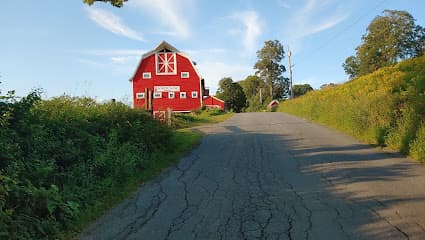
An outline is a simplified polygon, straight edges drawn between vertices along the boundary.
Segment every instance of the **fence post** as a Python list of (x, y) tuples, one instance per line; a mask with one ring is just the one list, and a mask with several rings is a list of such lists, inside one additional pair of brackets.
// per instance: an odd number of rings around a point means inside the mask
[(167, 123), (168, 127), (171, 127), (172, 125), (172, 113), (173, 113), (171, 109), (172, 108), (168, 108), (167, 110), (167, 114), (166, 119), (167, 117)]

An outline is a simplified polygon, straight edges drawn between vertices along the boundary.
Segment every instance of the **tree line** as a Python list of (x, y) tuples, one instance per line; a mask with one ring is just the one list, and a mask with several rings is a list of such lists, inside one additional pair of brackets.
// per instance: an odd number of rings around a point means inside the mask
[[(225, 101), (226, 108), (236, 112), (247, 111), (258, 111), (266, 109), (271, 100), (276, 99), (281, 100), (289, 97), (290, 86), (289, 79), (282, 75), (287, 71), (282, 62), (285, 56), (285, 52), (283, 46), (279, 40), (267, 40), (261, 49), (257, 51), (257, 61), (253, 67), (256, 71), (255, 74), (247, 76), (244, 80), (236, 81), (229, 77), (226, 77), (220, 80), (216, 96)], [(293, 85), (294, 98), (302, 95), (314, 89), (309, 84)]]

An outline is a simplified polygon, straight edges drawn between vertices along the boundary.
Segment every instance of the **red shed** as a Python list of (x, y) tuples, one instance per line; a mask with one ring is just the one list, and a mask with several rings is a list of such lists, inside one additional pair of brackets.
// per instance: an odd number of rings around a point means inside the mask
[(213, 96), (207, 96), (206, 98), (205, 96), (203, 103), (206, 108), (217, 108), (223, 110), (224, 110), (225, 106), (225, 105), (224, 101)]
[[(192, 60), (187, 56), (165, 41), (162, 41), (155, 49), (143, 55), (133, 77), (130, 80), (133, 86), (133, 102), (135, 108), (146, 108), (155, 111), (165, 111), (169, 108), (176, 112), (187, 112), (201, 108), (203, 97), (209, 94), (205, 87), (204, 80), (197, 71)], [(152, 107), (150, 105), (151, 101)]]

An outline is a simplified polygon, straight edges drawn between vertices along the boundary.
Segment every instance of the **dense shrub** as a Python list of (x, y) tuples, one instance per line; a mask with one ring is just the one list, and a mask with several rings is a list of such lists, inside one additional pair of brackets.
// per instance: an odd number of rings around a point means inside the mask
[(136, 178), (153, 162), (160, 151), (173, 148), (170, 144), (171, 134), (170, 130), (154, 121), (142, 111), (132, 109), (121, 103), (110, 103), (100, 104), (89, 98), (76, 98), (64, 96), (48, 100), (41, 100), (39, 92), (35, 91), (19, 101), (11, 95), (2, 97), (0, 103), (0, 239), (55, 239), (63, 237), (62, 233), (70, 228), (82, 215), (82, 210), (86, 211), (102, 202), (104, 198), (111, 198), (111, 193), (125, 184), (128, 179)]
[(354, 136), (366, 142), (383, 146), (389, 146), (422, 161), (425, 159), (424, 147), (425, 137), (424, 131), (425, 117), (425, 56), (404, 61), (392, 67), (388, 67), (338, 86), (308, 93), (302, 97), (282, 103), (278, 110), (293, 114), (337, 128)]

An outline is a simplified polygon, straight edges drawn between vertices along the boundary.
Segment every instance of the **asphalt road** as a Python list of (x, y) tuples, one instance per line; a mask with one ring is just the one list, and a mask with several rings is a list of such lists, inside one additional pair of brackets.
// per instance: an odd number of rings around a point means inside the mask
[(391, 153), (386, 153), (358, 142), (336, 131), (281, 113), (248, 113), (236, 115), (223, 123), (197, 128), (207, 134), (198, 148), (181, 160), (177, 167), (167, 171), (157, 179), (146, 184), (132, 197), (110, 211), (79, 236), (80, 239), (179, 239), (183, 240), (198, 239), (310, 239), (314, 240), (349, 239), (425, 239), (425, 167), (413, 161)]

